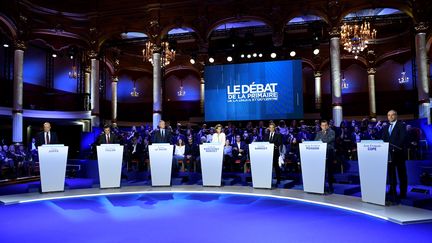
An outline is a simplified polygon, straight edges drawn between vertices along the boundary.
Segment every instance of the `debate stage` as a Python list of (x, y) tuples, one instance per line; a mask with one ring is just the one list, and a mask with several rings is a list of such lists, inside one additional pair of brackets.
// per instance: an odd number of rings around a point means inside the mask
[(331, 194), (333, 195), (323, 195), (306, 193), (300, 190), (284, 189), (255, 189), (251, 187), (241, 186), (207, 187), (203, 187), (198, 185), (180, 185), (182, 186), (162, 187), (140, 186), (129, 186), (116, 189), (105, 189), (93, 188), (68, 190), (63, 192), (45, 193), (26, 193), (11, 195), (0, 196), (0, 202), (5, 205), (20, 204), (34, 202), (63, 199), (80, 198), (99, 196), (142, 194), (181, 193), (216, 194), (241, 195), (274, 198), (302, 202), (318, 205), (321, 205), (367, 215), (402, 225), (406, 224), (421, 223), (432, 223), (432, 211), (403, 205), (388, 206), (386, 207), (363, 202), (362, 203), (361, 198), (343, 195)]

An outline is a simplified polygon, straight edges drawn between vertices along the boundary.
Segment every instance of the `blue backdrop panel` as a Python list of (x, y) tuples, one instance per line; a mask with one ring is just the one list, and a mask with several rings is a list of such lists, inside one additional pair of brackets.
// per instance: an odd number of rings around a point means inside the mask
[(302, 77), (302, 66), (300, 60), (290, 60), (288, 61), (283, 61), (252, 63), (223, 65), (209, 66), (205, 68), (205, 121), (211, 121), (240, 120), (257, 120), (303, 118)]

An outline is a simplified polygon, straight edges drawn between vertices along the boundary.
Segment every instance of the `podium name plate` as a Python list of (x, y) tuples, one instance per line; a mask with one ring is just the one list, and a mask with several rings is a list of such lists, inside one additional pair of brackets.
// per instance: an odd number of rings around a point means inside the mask
[(150, 165), (152, 186), (170, 186), (171, 182), (172, 161), (173, 153), (173, 146), (168, 143), (157, 143), (155, 144), (149, 145), (149, 151)]
[(254, 188), (265, 188), (270, 189), (272, 185), (273, 156), (274, 150), (274, 145), (267, 142), (255, 142), (249, 145), (250, 158), (252, 179), (252, 184)]
[(318, 193), (323, 194), (324, 192), (325, 173), (326, 165), (326, 154), (327, 144), (320, 141), (309, 141), (307, 142), (300, 143), (300, 155), (302, 174), (303, 183), (303, 187), (305, 192)]
[(362, 201), (381, 205), (385, 205), (386, 185), (389, 144), (382, 141), (372, 141), (364, 140), (357, 144), (361, 190), (362, 197)]
[(65, 178), (66, 170), (67, 157), (68, 153), (68, 146), (64, 146), (63, 144), (52, 144), (48, 145), (38, 146), (39, 164), (40, 169), (41, 191), (44, 192), (53, 192), (64, 191)]
[(224, 145), (219, 143), (210, 143), (206, 144), (200, 144), (200, 155), (202, 172), (203, 186), (221, 186), (222, 175), (223, 153), (223, 149)]
[(121, 177), (121, 172), (123, 157), (123, 153), (124, 147), (118, 144), (106, 144), (97, 147), (98, 167), (99, 170), (100, 188), (116, 188), (120, 187)]

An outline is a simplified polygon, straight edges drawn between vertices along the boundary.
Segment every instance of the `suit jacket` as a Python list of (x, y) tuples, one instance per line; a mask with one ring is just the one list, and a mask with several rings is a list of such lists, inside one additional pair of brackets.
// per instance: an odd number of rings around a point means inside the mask
[(185, 155), (190, 155), (194, 157), (198, 157), (200, 152), (199, 153), (199, 149), (198, 145), (193, 143), (191, 146), (188, 142), (185, 146)]
[(335, 135), (335, 131), (329, 128), (325, 134), (322, 130), (317, 133), (315, 137), (315, 141), (322, 141), (323, 143), (327, 143), (327, 150), (330, 151), (328, 150), (334, 151)]
[(266, 133), (263, 140), (264, 141), (275, 144), (274, 145), (274, 158), (276, 157), (277, 159), (280, 155), (280, 151), (279, 149), (282, 144), (282, 135), (278, 133), (275, 132), (273, 137), (273, 141), (270, 141), (270, 131), (267, 135)]
[(406, 128), (404, 124), (400, 121), (396, 121), (396, 122), (393, 129), (391, 134), (390, 135), (388, 130), (390, 125), (390, 124), (385, 126), (382, 130), (382, 138), (384, 142), (388, 142), (389, 144), (389, 150), (394, 153), (403, 154), (404, 150), (406, 146), (407, 136)]
[[(105, 144), (107, 144), (106, 140), (106, 136), (105, 133), (103, 133), (99, 135), (96, 142), (98, 145)], [(120, 141), (117, 136), (113, 133), (109, 133), (111, 134), (109, 135), (110, 139), (109, 143), (112, 144), (119, 144), (120, 142)]]
[(241, 149), (244, 151), (240, 154), (242, 154), (242, 156), (246, 156), (248, 151), (248, 147), (246, 143), (243, 141), (240, 142), (240, 148), (237, 143), (238, 142), (233, 142), (235, 143), (231, 144), (232, 148), (232, 153), (234, 157), (237, 157), (239, 154), (239, 150)]
[[(41, 131), (43, 132), (39, 132), (36, 137), (36, 144), (37, 146), (41, 146), (41, 145), (45, 144), (45, 132)], [(57, 144), (59, 143), (58, 138), (56, 133), (52, 131), (50, 131), (50, 144)]]
[(164, 137), (162, 137), (160, 129), (154, 131), (152, 139), (152, 143), (172, 143), (172, 134), (170, 130), (169, 129), (165, 129)]

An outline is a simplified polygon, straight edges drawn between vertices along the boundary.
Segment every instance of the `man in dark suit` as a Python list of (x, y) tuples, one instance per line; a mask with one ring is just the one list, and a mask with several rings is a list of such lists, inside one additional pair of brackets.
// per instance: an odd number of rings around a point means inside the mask
[(152, 143), (171, 143), (172, 141), (172, 134), (170, 130), (168, 129), (166, 129), (166, 125), (164, 120), (160, 120), (159, 125), (159, 129), (154, 131), (152, 141)]
[(279, 184), (281, 180), (281, 170), (279, 166), (280, 147), (282, 144), (282, 138), (281, 134), (275, 132), (275, 125), (274, 123), (270, 123), (268, 128), (269, 132), (269, 133), (264, 136), (264, 141), (268, 141), (270, 143), (274, 144), (273, 162), (273, 166), (275, 170), (276, 174), (277, 184)]
[(195, 143), (194, 142), (192, 137), (189, 137), (185, 149), (185, 157), (188, 161), (189, 159), (189, 163), (186, 163), (187, 169), (189, 171), (191, 171), (191, 165), (195, 163), (195, 166), (193, 167), (196, 167), (196, 163), (198, 163), (199, 159), (200, 152), (199, 150), (199, 146)]
[(245, 141), (241, 141), (241, 137), (240, 135), (236, 135), (236, 140), (232, 145), (231, 143), (232, 149), (232, 153), (234, 162), (238, 160), (240, 160), (240, 169), (244, 166), (247, 158), (248, 151), (248, 146)]
[(321, 131), (317, 132), (316, 136), (315, 137), (315, 141), (322, 141), (323, 143), (327, 143), (326, 160), (327, 179), (329, 187), (327, 192), (329, 193), (333, 193), (334, 189), (333, 188), (333, 180), (334, 182), (333, 173), (333, 162), (335, 158), (335, 131), (331, 129), (330, 130), (329, 124), (326, 120), (322, 120), (320, 123)]
[(406, 198), (407, 190), (407, 176), (405, 160), (405, 152), (407, 137), (406, 127), (402, 122), (397, 120), (397, 112), (394, 110), (390, 110), (387, 114), (389, 124), (384, 127), (382, 137), (383, 141), (389, 143), (389, 155), (388, 174), (390, 185), (390, 201), (396, 201), (397, 194), (396, 189), (397, 182), (396, 175), (396, 169), (397, 171), (400, 184), (400, 198)]
[(111, 129), (109, 125), (106, 125), (105, 124), (103, 133), (98, 136), (96, 143), (97, 145), (106, 144), (116, 144), (120, 143), (119, 139), (117, 137), (114, 133), (111, 132)]
[(47, 144), (57, 144), (59, 143), (58, 138), (56, 133), (51, 131), (51, 126), (49, 122), (45, 122), (43, 125), (43, 132), (38, 133), (36, 137), (36, 142), (37, 146), (39, 146)]

